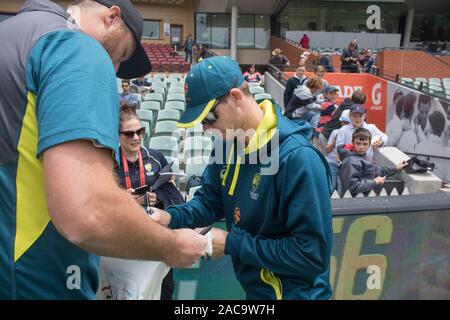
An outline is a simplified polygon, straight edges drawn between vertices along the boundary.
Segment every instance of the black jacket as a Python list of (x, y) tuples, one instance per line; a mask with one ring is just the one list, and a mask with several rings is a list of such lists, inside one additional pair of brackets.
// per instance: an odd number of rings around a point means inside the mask
[(295, 89), (299, 86), (305, 84), (308, 79), (307, 77), (304, 78), (300, 80), (300, 79), (296, 77), (292, 77), (287, 81), (284, 93), (284, 106), (286, 109), (289, 103), (289, 102), (294, 94)]
[(340, 170), (340, 176), (343, 188), (343, 192), (349, 190), (352, 195), (360, 193), (368, 194), (376, 185), (373, 179), (379, 176), (386, 176), (395, 174), (398, 171), (393, 167), (380, 167), (376, 166), (372, 158), (366, 155), (360, 155), (355, 152), (344, 149), (345, 148), (338, 147), (338, 153), (342, 162)]
[[(167, 160), (162, 153), (156, 150), (141, 147), (141, 151), (144, 165), (145, 183), (150, 186), (154, 184), (155, 176), (162, 168), (168, 164)], [(155, 191), (158, 200), (157, 207), (163, 209), (170, 205), (179, 204), (184, 202), (184, 199), (179, 190), (170, 182), (168, 182), (156, 190)], [(128, 161), (130, 179), (132, 188), (134, 189), (140, 186), (139, 167), (139, 161), (132, 162)], [(116, 167), (115, 171), (119, 179), (119, 183), (122, 188), (126, 188), (125, 177), (122, 164)]]

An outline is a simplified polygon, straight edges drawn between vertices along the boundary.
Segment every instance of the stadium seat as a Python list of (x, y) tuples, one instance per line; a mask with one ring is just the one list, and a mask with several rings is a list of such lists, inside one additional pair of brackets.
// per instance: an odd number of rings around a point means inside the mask
[(144, 101), (146, 102), (142, 102), (140, 110), (149, 110), (152, 112), (153, 118), (153, 122), (155, 121), (156, 117), (158, 111), (161, 110), (160, 103), (161, 102), (155, 101)]
[(430, 78), (428, 79), (431, 86), (431, 84), (433, 84), (439, 86), (441, 86), (441, 79), (439, 78)]
[(158, 137), (152, 137), (150, 140), (149, 144), (149, 148), (157, 150), (161, 152), (165, 156), (169, 156), (173, 157), (178, 158), (178, 142), (176, 138), (175, 137), (167, 136), (160, 136)]
[(184, 82), (178, 81), (172, 81), (170, 84), (170, 88), (175, 88), (177, 87), (185, 89), (184, 88)]
[(180, 101), (185, 102), (185, 96), (184, 94), (176, 93), (172, 93), (167, 95), (167, 101)]
[(203, 127), (201, 124), (197, 124), (193, 127), (187, 128), (186, 131), (186, 137), (197, 136), (202, 136), (204, 133)]
[(143, 145), (146, 146), (148, 145), (150, 139), (151, 129), (150, 125), (148, 121), (141, 121), (141, 126), (144, 127), (145, 127), (145, 133), (143, 141)]
[(260, 84), (258, 83), (253, 82), (249, 82), (248, 84), (250, 88), (255, 87), (260, 87)]
[(159, 93), (163, 95), (163, 100), (166, 94), (166, 92), (165, 88), (161, 87), (157, 87), (153, 86), (153, 89), (154, 93)]
[(194, 175), (199, 176), (201, 177), (209, 161), (209, 157), (207, 156), (199, 156), (197, 157), (192, 157), (187, 159), (186, 162), (186, 182), (188, 181), (190, 177)]
[(171, 120), (175, 121), (179, 121), (180, 117), (180, 112), (177, 110), (171, 110), (163, 109), (165, 110), (161, 110), (158, 112), (157, 121)]
[(181, 79), (181, 75), (178, 73), (171, 73), (168, 78), (174, 78), (178, 80)]
[(267, 99), (272, 99), (271, 95), (266, 93), (261, 93), (263, 94), (257, 94), (254, 96), (256, 101)]
[(254, 95), (259, 94), (264, 94), (265, 92), (264, 88), (260, 87), (251, 87), (249, 88), (250, 92)]
[(165, 103), (164, 108), (166, 110), (177, 110), (181, 112), (184, 112), (185, 108), (185, 104), (183, 102), (179, 101), (169, 101)]
[(177, 126), (176, 128), (177, 121), (173, 121), (167, 120), (169, 121), (162, 121), (156, 122), (155, 129), (155, 134), (156, 136), (161, 135), (169, 135), (169, 136), (177, 132)]
[(415, 77), (415, 82), (419, 83), (422, 82), (426, 84), (428, 83), (428, 80), (426, 78), (418, 77), (416, 79)]
[(162, 107), (164, 99), (163, 95), (159, 93), (150, 93), (145, 95), (143, 101), (157, 101), (159, 102), (161, 107)]
[(187, 137), (184, 142), (184, 159), (186, 159), (198, 156), (205, 156), (209, 157), (212, 149), (212, 142), (211, 138), (204, 136), (196, 136), (192, 137)]
[(136, 112), (138, 116), (142, 123), (144, 121), (149, 123), (149, 129), (152, 130), (153, 119), (153, 112), (150, 110), (144, 110), (140, 109), (142, 110), (137, 110)]
[(179, 93), (184, 94), (185, 92), (183, 87), (176, 87), (178, 86), (172, 87), (172, 85), (169, 89), (168, 93), (170, 94), (173, 93)]
[(152, 82), (152, 87), (155, 88), (162, 88), (166, 91), (164, 92), (167, 92), (167, 86), (165, 82), (154, 82), (153, 84)]
[(154, 74), (153, 77), (155, 79), (161, 79), (159, 80), (163, 81), (167, 78), (166, 77), (164, 73), (156, 73), (158, 74)]

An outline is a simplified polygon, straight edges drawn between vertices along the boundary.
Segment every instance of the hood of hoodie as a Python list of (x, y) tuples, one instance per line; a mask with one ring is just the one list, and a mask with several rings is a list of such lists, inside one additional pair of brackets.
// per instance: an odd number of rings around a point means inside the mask
[(18, 13), (30, 12), (35, 11), (40, 11), (53, 13), (59, 15), (64, 18), (74, 23), (74, 21), (72, 17), (60, 6), (52, 1), (46, 0), (27, 0), (21, 8), (19, 12)]
[[(223, 160), (227, 167), (222, 178), (222, 184), (224, 186), (229, 176), (232, 176), (232, 183), (229, 191), (229, 195), (233, 195), (239, 176), (240, 168), (242, 164), (260, 164), (270, 166), (272, 161), (279, 161), (291, 149), (281, 148), (286, 140), (296, 134), (303, 135), (306, 142), (311, 137), (313, 129), (308, 123), (304, 121), (299, 123), (289, 120), (282, 114), (281, 107), (272, 100), (265, 100), (258, 105), (264, 112), (264, 116), (250, 140), (247, 147), (235, 139), (231, 141), (224, 142), (223, 140), (217, 140), (214, 149), (223, 147), (222, 148)], [(213, 150), (212, 156), (214, 157), (217, 153)], [(231, 169), (234, 164), (234, 170)]]

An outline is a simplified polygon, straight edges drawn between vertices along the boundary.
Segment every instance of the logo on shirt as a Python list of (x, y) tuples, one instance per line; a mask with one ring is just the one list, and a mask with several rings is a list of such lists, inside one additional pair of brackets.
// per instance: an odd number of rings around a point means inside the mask
[(150, 163), (148, 163), (144, 165), (145, 168), (147, 172), (147, 175), (151, 175), (152, 169), (152, 164)]
[(234, 221), (236, 226), (239, 223), (241, 215), (240, 214), (240, 209), (237, 207), (236, 206), (234, 213)]
[(258, 200), (259, 196), (259, 193), (256, 193), (256, 191), (258, 188), (261, 181), (261, 175), (260, 173), (256, 173), (252, 181), (252, 187), (250, 193), (250, 197), (254, 200)]

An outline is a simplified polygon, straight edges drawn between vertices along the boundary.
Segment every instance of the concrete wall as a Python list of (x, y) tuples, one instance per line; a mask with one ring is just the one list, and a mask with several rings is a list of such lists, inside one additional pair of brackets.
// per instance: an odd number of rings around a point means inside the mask
[[(432, 173), (410, 174), (406, 173), (405, 171), (401, 171), (400, 176), (401, 180), (405, 181), (405, 187), (408, 188), (410, 194), (415, 194), (439, 192), (442, 186), (442, 181), (437, 176)], [(382, 166), (395, 166), (399, 163), (404, 160), (408, 160), (410, 157), (398, 149), (394, 147), (384, 147), (374, 152), (374, 158), (377, 165)]]
[(284, 90), (284, 86), (279, 83), (272, 75), (267, 72), (266, 72), (264, 77), (265, 77), (264, 83), (265, 91), (270, 94), (274, 100), (278, 102), (278, 103), (282, 108), (284, 111), (283, 98)]

